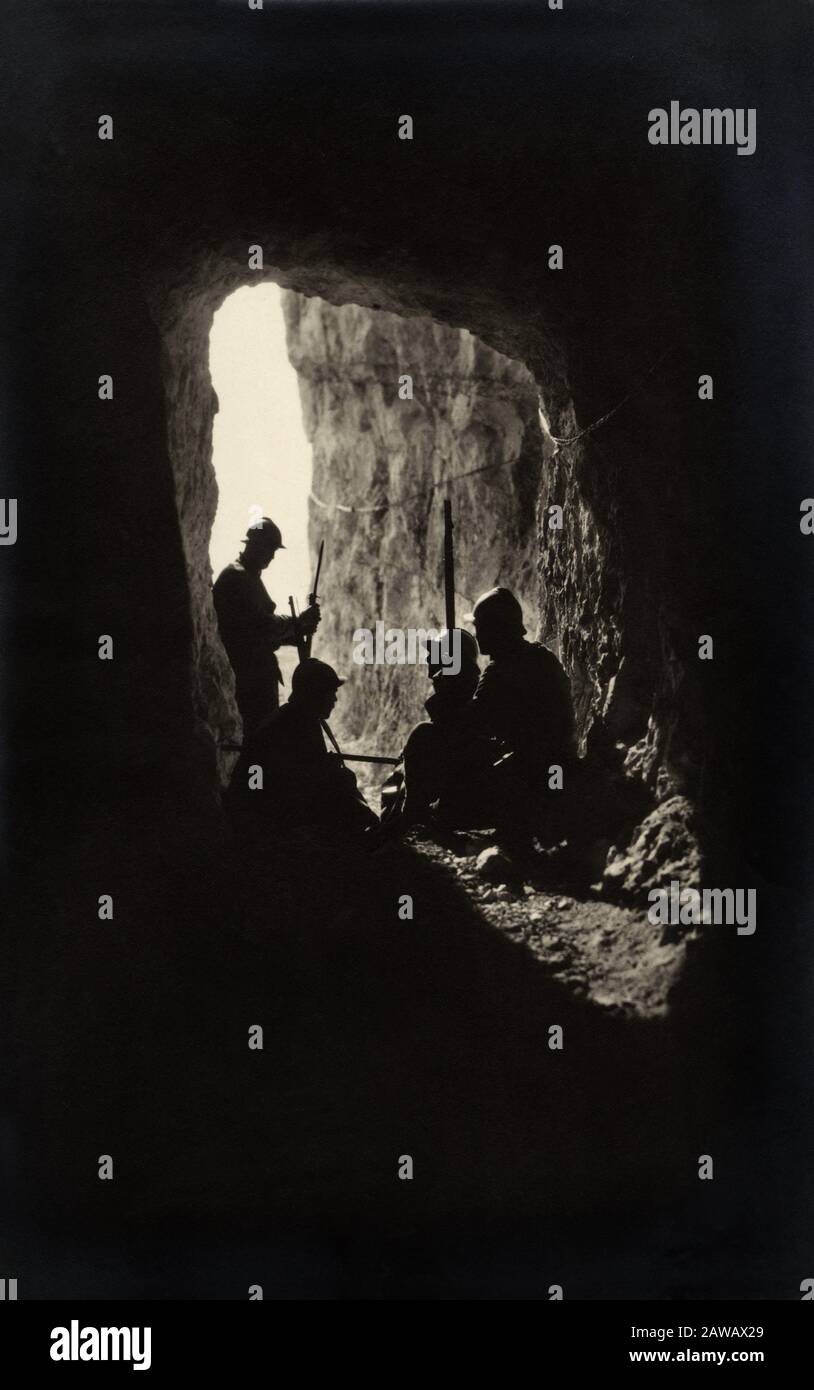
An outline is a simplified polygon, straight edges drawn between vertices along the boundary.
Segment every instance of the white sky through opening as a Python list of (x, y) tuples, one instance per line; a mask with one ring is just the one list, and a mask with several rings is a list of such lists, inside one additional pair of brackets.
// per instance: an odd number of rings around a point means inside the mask
[(300, 609), (305, 606), (312, 579), (307, 539), (307, 503), (311, 474), (311, 449), (303, 427), (297, 375), (288, 358), (280, 287), (266, 281), (257, 287), (242, 287), (226, 299), (215, 315), (210, 337), (210, 372), (219, 403), (213, 431), (213, 464), (220, 494), (210, 542), (210, 556), (214, 577), (238, 555), (252, 516), (251, 507), (258, 507), (281, 527), (285, 547), (263, 574), (264, 581), (281, 614), (288, 613), (288, 596), (293, 594)]

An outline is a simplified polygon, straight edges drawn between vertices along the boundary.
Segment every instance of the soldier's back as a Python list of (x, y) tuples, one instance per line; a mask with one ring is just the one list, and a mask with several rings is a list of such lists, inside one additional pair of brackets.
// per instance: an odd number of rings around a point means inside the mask
[(492, 661), (483, 673), (476, 695), (476, 701), (491, 732), (521, 756), (551, 758), (559, 763), (574, 756), (574, 722), (569, 680), (556, 655), (542, 643), (521, 641), (514, 650)]

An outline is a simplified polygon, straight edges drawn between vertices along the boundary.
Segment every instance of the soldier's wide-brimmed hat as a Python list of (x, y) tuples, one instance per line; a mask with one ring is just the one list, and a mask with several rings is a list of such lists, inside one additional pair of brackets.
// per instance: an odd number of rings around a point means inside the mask
[(295, 667), (292, 677), (292, 693), (309, 695), (326, 693), (335, 690), (345, 683), (330, 665), (315, 658), (306, 658)]
[(270, 518), (264, 517), (250, 526), (245, 537), (246, 542), (261, 536), (272, 542), (277, 549), (286, 548), (283, 543), (280, 529)]

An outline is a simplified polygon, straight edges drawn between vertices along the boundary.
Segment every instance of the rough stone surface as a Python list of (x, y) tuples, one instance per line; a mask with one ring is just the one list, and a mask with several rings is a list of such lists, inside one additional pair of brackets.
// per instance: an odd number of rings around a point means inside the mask
[[(580, 730), (584, 735), (600, 715), (612, 732), (631, 733), (637, 713), (624, 705), (624, 631), (619, 564), (607, 526), (599, 526), (589, 504), (584, 453), (579, 445), (554, 445), (545, 415), (550, 390), (557, 430), (567, 439), (579, 431), (556, 369), (537, 381), (524, 363), (505, 357), (468, 332), (430, 321), (288, 293), (284, 298), (291, 361), (299, 372), (305, 424), (315, 450), (310, 532), (314, 547), (325, 536), (331, 558), (322, 587), (327, 611), (319, 637), (330, 657), (347, 666), (354, 626), (443, 625), (441, 499), (448, 493), (455, 509), (456, 611), (460, 618), (481, 591), (499, 582), (512, 586), (523, 604), (530, 636), (546, 641), (562, 657), (570, 676)], [(423, 671), (380, 667), (353, 674), (353, 709), (343, 718), (350, 737), (401, 738), (420, 714), (427, 687)], [(399, 399), (398, 378), (407, 371), (413, 378), (414, 399)], [(554, 524), (553, 506), (563, 508), (563, 528)]]
[(478, 874), (482, 879), (495, 884), (505, 883), (512, 874), (512, 865), (503, 853), (494, 845), (483, 850), (477, 857), (475, 866)]
[[(538, 381), (524, 364), (495, 351), (468, 331), (354, 304), (336, 306), (321, 298), (288, 292), (284, 297), (290, 359), (298, 372), (306, 431), (314, 447), (310, 532), (313, 549), (325, 538), (327, 559), (322, 584), (324, 616), (318, 639), (319, 652), (350, 677), (334, 722), (348, 745), (397, 753), (410, 726), (422, 717), (428, 685), (421, 666), (352, 665), (353, 635), (356, 628), (443, 626), (442, 497), (453, 498), (456, 559), (456, 611), (460, 619), (479, 592), (499, 582), (511, 586), (522, 600), (530, 636), (544, 640), (560, 655), (569, 674), (586, 765), (598, 839), (627, 837), (650, 804), (697, 785), (696, 751), (683, 745), (676, 694), (688, 684), (685, 669), (667, 649), (661, 669), (652, 654), (664, 641), (653, 626), (655, 616), (626, 598), (620, 471), (603, 456), (601, 470), (585, 451), (574, 411), (555, 363), (546, 364)], [(681, 836), (686, 874), (698, 859), (699, 847), (687, 829)], [(413, 400), (399, 397), (399, 378), (412, 376)], [(549, 397), (554, 425), (550, 432), (545, 414)], [(562, 527), (555, 525), (554, 507), (562, 508)]]
[[(535, 509), (544, 454), (538, 386), (527, 367), (491, 349), (472, 334), (423, 318), (401, 316), (352, 304), (340, 306), (289, 292), (284, 297), (290, 361), (298, 370), (305, 428), (313, 447), (313, 494), (310, 506), (310, 534), (313, 549), (325, 538), (326, 554), (322, 580), (323, 619), (314, 649), (351, 677), (335, 719), (342, 732), (397, 753), (411, 725), (421, 718), (429, 688), (425, 665), (353, 665), (355, 629), (444, 627), (442, 500), (448, 494), (453, 504), (456, 576), (456, 616), (460, 622), (480, 592), (499, 582), (510, 582), (524, 606), (528, 628), (536, 637), (539, 611)], [(400, 398), (399, 377), (411, 375), (413, 399)]]
[(233, 673), (218, 633), (211, 591), (213, 578), (209, 556), (209, 541), (217, 506), (218, 491), (212, 461), (213, 418), (218, 406), (209, 371), (208, 338), (212, 312), (211, 299), (205, 297), (202, 303), (190, 305), (182, 316), (170, 316), (155, 307), (164, 329), (164, 369), (167, 396), (168, 446), (189, 589), (192, 638), (190, 657), (190, 684), (195, 723), (200, 738), (212, 744), (222, 781), (227, 778), (234, 761), (222, 745), (242, 739), (242, 725), (235, 701)]
[(514, 894), (507, 886), (491, 886), (503, 876), (492, 870), (501, 856), (493, 846), (475, 856), (470, 852), (455, 852), (428, 845), (424, 851), (432, 861), (439, 862), (461, 883), (490, 923), (535, 959), (575, 997), (585, 997), (603, 1009), (642, 1019), (665, 1017), (669, 1013), (671, 995), (686, 968), (689, 932), (667, 934), (649, 922), (646, 911), (635, 903), (635, 892), (624, 906), (562, 895), (540, 882), (524, 884), (521, 893)]
[(697, 810), (685, 797), (673, 796), (659, 804), (641, 823), (626, 850), (621, 854), (611, 852), (603, 874), (602, 885), (606, 893), (630, 899), (643, 898), (651, 889), (669, 884), (670, 879), (678, 879), (683, 886), (698, 886), (702, 883), (704, 864), (699, 843)]

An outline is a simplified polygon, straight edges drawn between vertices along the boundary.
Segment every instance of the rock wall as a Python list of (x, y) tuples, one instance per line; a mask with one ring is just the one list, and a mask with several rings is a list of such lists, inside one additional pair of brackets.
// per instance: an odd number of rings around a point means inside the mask
[[(497, 352), (470, 333), (421, 317), (404, 317), (351, 304), (338, 306), (289, 291), (284, 297), (290, 360), (298, 371), (305, 427), (314, 451), (309, 527), (312, 550), (327, 542), (321, 588), (324, 616), (314, 648), (350, 679), (335, 720), (346, 737), (397, 752), (412, 724), (423, 715), (423, 702), (429, 692), (425, 666), (353, 664), (353, 634), (356, 629), (444, 627), (442, 498), (450, 496), (453, 506), (457, 619), (461, 621), (480, 592), (500, 582), (512, 585), (523, 605), (529, 631), (537, 635), (539, 608), (535, 509), (543, 460), (538, 387), (527, 367)], [(398, 380), (407, 373), (412, 379), (412, 398), (402, 399)]]
[[(451, 496), (455, 523), (456, 611), (460, 621), (480, 591), (501, 582), (521, 598), (528, 631), (559, 652), (571, 681), (597, 836), (611, 848), (604, 879), (609, 891), (641, 897), (667, 870), (697, 879), (703, 866), (696, 801), (704, 787), (703, 692), (693, 691), (684, 654), (676, 652), (673, 631), (686, 625), (686, 615), (670, 616), (670, 599), (646, 569), (648, 517), (630, 491), (631, 444), (613, 417), (579, 423), (561, 358), (537, 358), (537, 374), (464, 329), (356, 304), (339, 304), (289, 291), (283, 296), (290, 359), (298, 372), (306, 431), (314, 451), (309, 535), (314, 552), (324, 538), (327, 556), (321, 582), (324, 617), (314, 649), (349, 678), (334, 721), (346, 745), (393, 754), (422, 712), (428, 688), (424, 667), (352, 664), (355, 629), (443, 626), (442, 497)], [(666, 474), (674, 446), (652, 406), (647, 420), (655, 466)]]
[(162, 354), (167, 406), (167, 442), (188, 584), (191, 622), (191, 646), (189, 656), (189, 678), (195, 735), (217, 765), (220, 782), (225, 783), (235, 762), (225, 745), (242, 739), (242, 724), (235, 700), (234, 675), (218, 633), (211, 591), (213, 577), (209, 556), (209, 543), (218, 500), (218, 489), (212, 462), (213, 420), (218, 407), (209, 369), (209, 336), (216, 300), (212, 293), (203, 293), (180, 306), (160, 296), (151, 307), (162, 329)]

